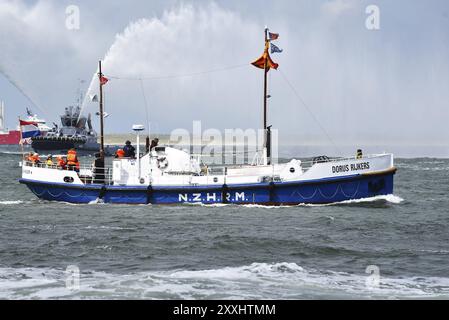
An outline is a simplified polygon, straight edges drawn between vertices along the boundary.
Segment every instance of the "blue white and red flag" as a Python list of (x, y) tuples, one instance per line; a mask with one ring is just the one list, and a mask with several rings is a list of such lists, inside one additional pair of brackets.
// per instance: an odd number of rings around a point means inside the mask
[(41, 131), (40, 131), (37, 123), (35, 122), (20, 120), (21, 136), (22, 140), (23, 139), (40, 136), (41, 135)]

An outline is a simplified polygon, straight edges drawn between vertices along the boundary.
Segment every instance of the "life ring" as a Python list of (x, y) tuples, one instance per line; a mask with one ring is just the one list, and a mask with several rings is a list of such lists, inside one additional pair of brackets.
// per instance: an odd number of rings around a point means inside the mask
[(157, 161), (157, 167), (160, 169), (164, 169), (168, 167), (168, 159), (167, 161), (166, 157), (161, 157), (163, 158), (158, 158)]

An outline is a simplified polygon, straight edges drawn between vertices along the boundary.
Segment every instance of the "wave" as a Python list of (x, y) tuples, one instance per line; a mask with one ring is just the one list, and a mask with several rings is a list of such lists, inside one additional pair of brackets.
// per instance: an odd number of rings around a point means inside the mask
[(19, 200), (13, 200), (9, 201), (0, 201), (0, 205), (9, 205), (20, 204), (24, 202), (20, 200)]
[[(277, 209), (281, 208), (304, 207), (314, 207), (329, 206), (349, 204), (360, 204), (374, 202), (386, 202), (394, 204), (398, 204), (403, 203), (404, 199), (398, 196), (394, 195), (381, 195), (383, 196), (378, 196), (367, 198), (351, 200), (326, 204), (309, 204), (287, 205), (271, 206), (255, 204), (246, 204), (242, 205), (218, 203), (214, 204), (192, 203), (184, 203), (183, 205), (193, 206), (210, 207), (240, 206), (246, 208), (254, 208)], [(21, 204), (25, 201), (18, 200), (8, 200), (4, 201), (0, 201), (0, 205), (8, 205)], [(90, 202), (89, 205), (106, 205), (102, 200), (98, 199)], [(77, 204), (65, 202), (63, 203), (66, 204), (75, 206), (79, 206), (81, 204)]]
[(350, 204), (360, 204), (378, 202), (387, 202), (393, 204), (398, 204), (402, 203), (405, 199), (395, 195), (392, 194), (388, 195), (383, 195), (365, 198), (351, 200), (347, 200), (339, 202), (328, 203), (324, 204), (314, 204), (302, 203), (302, 204), (287, 206), (289, 205), (273, 206), (269, 206), (254, 204), (242, 205), (243, 207), (252, 208), (281, 208), (304, 207), (319, 207), (330, 206)]
[(104, 201), (102, 199), (98, 198), (96, 199), (91, 201), (87, 204), (104, 204)]
[(180, 270), (140, 272), (126, 275), (92, 271), (80, 273), (79, 288), (72, 288), (66, 284), (74, 283), (69, 274), (62, 270), (39, 268), (0, 268), (0, 287), (1, 285), (0, 298), (9, 299), (116, 299), (120, 298), (169, 299), (304, 299), (343, 298), (370, 299), (449, 298), (449, 278), (427, 277), (392, 278), (381, 277), (378, 286), (372, 285), (367, 273), (359, 275), (341, 272), (306, 269), (294, 263), (282, 262), (280, 263), (255, 263), (245, 266), (203, 270)]
[(106, 230), (137, 230), (137, 228), (131, 227), (126, 227), (110, 226), (106, 226), (102, 225), (98, 226), (94, 226), (88, 225), (88, 226), (83, 229), (85, 229)]
[(397, 164), (397, 167), (402, 170), (404, 169), (422, 172), (423, 171), (449, 171), (449, 166), (447, 161), (422, 161), (418, 162), (408, 163), (403, 163)]
[(4, 154), (15, 155), (22, 155), (23, 153), (24, 152), (16, 151), (4, 151), (0, 150), (0, 154)]
[(385, 201), (394, 204), (398, 204), (403, 203), (404, 199), (398, 196), (391, 194), (387, 195), (383, 195), (372, 197), (359, 199), (351, 200), (347, 200), (339, 203), (339, 204), (358, 203), (365, 203), (381, 201)]
[(194, 206), (209, 207), (218, 207), (231, 206), (236, 204), (215, 203), (205, 204), (206, 203), (196, 202), (192, 203), (184, 202), (186, 203), (182, 203), (182, 205)]

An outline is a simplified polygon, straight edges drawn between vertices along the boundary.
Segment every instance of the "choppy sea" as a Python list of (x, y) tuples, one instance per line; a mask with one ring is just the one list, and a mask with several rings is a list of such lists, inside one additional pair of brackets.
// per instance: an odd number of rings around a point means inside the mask
[(370, 299), (449, 298), (449, 159), (398, 159), (394, 195), (328, 205), (304, 205), (285, 207), (218, 205), (213, 206), (191, 205), (158, 206), (152, 205), (115, 205), (101, 204), (75, 205), (38, 200), (26, 187), (18, 183), (20, 172), (18, 155), (0, 153), (0, 298), (5, 299), (306, 299)]

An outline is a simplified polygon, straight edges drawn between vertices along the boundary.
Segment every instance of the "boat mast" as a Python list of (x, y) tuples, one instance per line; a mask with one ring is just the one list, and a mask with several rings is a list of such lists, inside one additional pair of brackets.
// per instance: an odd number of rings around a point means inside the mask
[[(267, 77), (268, 69), (267, 71), (268, 56), (266, 53), (264, 56), (264, 106), (263, 125), (264, 131), (266, 135), (267, 125)], [(265, 27), (264, 34), (264, 42), (265, 46), (268, 40), (268, 29), (269, 28)], [(266, 146), (266, 140), (265, 138), (264, 145), (264, 149)]]
[(267, 97), (268, 99), (267, 92), (267, 76), (269, 69), (268, 67), (267, 69), (268, 63), (268, 27), (265, 27), (264, 34), (264, 42), (265, 46), (264, 59), (264, 95), (263, 100), (264, 104), (263, 117), (264, 141), (263, 148), (263, 161), (265, 166), (271, 163), (271, 141), (268, 140), (271, 139), (271, 135), (268, 134), (267, 121)]
[(101, 66), (101, 60), (99, 60), (99, 71), (98, 75), (99, 79), (99, 94), (100, 92), (99, 103), (100, 123), (100, 157), (104, 159), (104, 130), (103, 101), (102, 77), (103, 77)]

